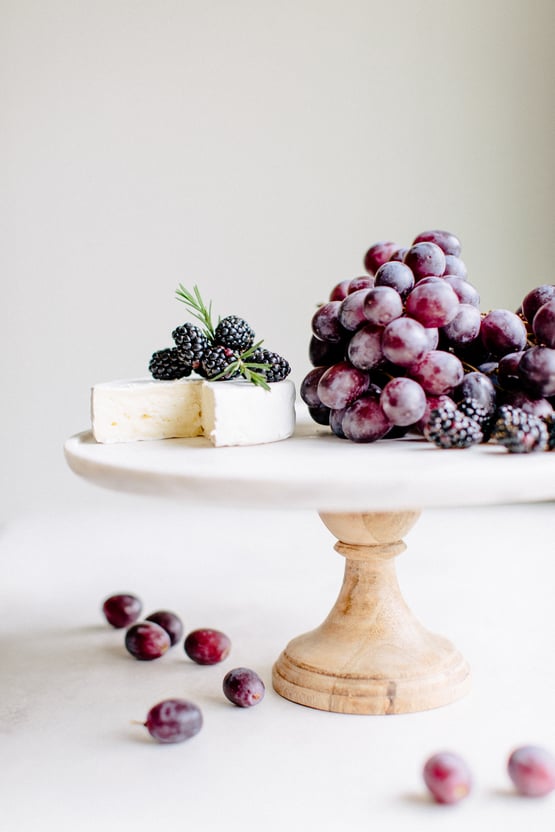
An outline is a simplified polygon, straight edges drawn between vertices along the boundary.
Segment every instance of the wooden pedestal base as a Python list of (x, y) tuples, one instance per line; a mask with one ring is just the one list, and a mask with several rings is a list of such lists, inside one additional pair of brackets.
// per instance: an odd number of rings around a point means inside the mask
[(426, 630), (407, 607), (400, 593), (393, 558), (406, 548), (402, 538), (416, 522), (420, 513), (406, 511), (362, 514), (320, 514), (324, 523), (339, 541), (334, 548), (346, 558), (344, 582), (334, 608), (319, 628), (291, 640), (273, 667), (273, 685), (278, 694), (297, 703), (327, 711), (361, 714), (382, 714), (405, 713), (435, 708), (458, 699), (468, 691), (470, 682), (469, 669), (464, 659), (449, 641)]

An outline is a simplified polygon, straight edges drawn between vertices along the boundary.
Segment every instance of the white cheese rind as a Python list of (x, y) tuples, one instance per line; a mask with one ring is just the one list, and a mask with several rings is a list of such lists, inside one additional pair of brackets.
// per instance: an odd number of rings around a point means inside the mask
[(244, 381), (208, 382), (201, 379), (185, 379), (170, 381), (145, 379), (102, 383), (94, 386), (91, 395), (91, 416), (94, 439), (101, 443), (111, 443), (172, 438), (185, 438), (204, 435), (216, 446), (258, 444), (282, 440), (292, 435), (295, 425), (295, 390), (293, 382), (286, 380), (270, 385), (270, 392)]

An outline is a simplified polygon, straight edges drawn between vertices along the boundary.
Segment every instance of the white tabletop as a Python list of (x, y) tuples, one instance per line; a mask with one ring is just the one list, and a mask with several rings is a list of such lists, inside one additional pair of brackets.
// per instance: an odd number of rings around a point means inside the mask
[[(334, 540), (314, 512), (215, 509), (105, 491), (75, 480), (79, 505), (21, 517), (3, 529), (0, 539), (0, 827), (7, 832), (143, 832), (187, 829), (196, 832), (324, 831), (463, 832), (488, 830), (554, 832), (555, 796), (539, 801), (514, 797), (505, 770), (505, 758), (514, 745), (534, 741), (555, 750), (553, 634), (555, 630), (554, 569), (555, 510), (551, 504), (426, 511), (406, 539), (408, 551), (397, 559), (400, 582), (408, 603), (426, 626), (450, 638), (469, 661), (473, 676), (472, 692), (456, 704), (426, 712), (400, 716), (350, 716), (308, 709), (284, 700), (271, 689), (271, 665), (290, 638), (320, 623), (337, 596), (344, 562), (332, 549)], [(234, 646), (222, 666), (198, 667), (177, 647), (157, 662), (138, 663), (125, 652), (122, 632), (111, 629), (102, 619), (99, 606), (106, 595), (119, 590), (136, 591), (149, 612), (164, 605), (182, 615), (186, 630), (211, 625), (228, 632)], [(427, 800), (420, 773), (426, 756), (446, 747), (466, 757), (476, 779), (474, 793), (458, 807), (438, 807)], [(190, 698), (204, 711), (204, 727), (199, 735), (182, 745), (157, 746), (133, 720), (142, 720), (150, 706), (169, 695)], [(223, 673), (237, 665), (253, 666), (266, 682), (267, 692), (262, 704), (243, 712), (222, 698)]]
[(325, 511), (355, 511), (515, 503), (555, 499), (555, 454), (542, 452), (525, 455), (510, 454), (502, 447), (489, 444), (462, 450), (442, 450), (416, 436), (359, 444), (336, 438), (329, 430), (301, 417), (293, 437), (285, 441), (257, 446), (213, 448), (205, 438), (150, 441), (105, 445), (97, 444), (89, 431), (68, 439), (65, 448), (67, 461), (74, 472), (101, 486), (134, 493), (172, 496), (202, 504), (245, 505), (246, 499), (251, 507), (304, 508)]

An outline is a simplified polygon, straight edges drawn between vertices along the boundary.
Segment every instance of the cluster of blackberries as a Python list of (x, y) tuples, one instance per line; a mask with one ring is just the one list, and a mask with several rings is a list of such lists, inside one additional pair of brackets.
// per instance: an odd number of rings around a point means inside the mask
[(465, 398), (458, 405), (448, 399), (440, 406), (431, 410), (423, 431), (425, 438), (442, 448), (466, 448), (476, 444), (489, 441), (503, 446), (511, 453), (525, 453), (555, 449), (555, 420), (551, 418), (544, 418), (533, 415), (518, 407), (510, 405), (502, 405), (490, 410), (471, 398)]
[(203, 378), (214, 380), (227, 380), (241, 376), (255, 384), (262, 386), (285, 379), (290, 374), (290, 365), (282, 356), (261, 346), (261, 342), (255, 343), (255, 332), (245, 320), (235, 315), (224, 317), (214, 328), (211, 318), (211, 307), (206, 307), (196, 288), (192, 294), (181, 286), (177, 293), (178, 299), (185, 302), (192, 314), (204, 324), (203, 328), (188, 321), (173, 330), (172, 335), (175, 346), (154, 352), (149, 363), (149, 370), (154, 379), (171, 380), (189, 377), (193, 371)]

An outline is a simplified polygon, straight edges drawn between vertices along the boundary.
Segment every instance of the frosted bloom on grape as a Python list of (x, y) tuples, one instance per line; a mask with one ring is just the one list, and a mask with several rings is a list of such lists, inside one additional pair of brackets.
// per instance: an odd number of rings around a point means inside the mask
[(404, 263), (397, 261), (390, 261), (379, 268), (375, 276), (375, 287), (382, 286), (387, 286), (394, 289), (404, 298), (413, 288), (415, 283), (414, 276), (410, 268)]
[(508, 353), (524, 349), (527, 339), (526, 327), (521, 319), (514, 313), (505, 309), (493, 309), (482, 319), (480, 334), (483, 345), (493, 356), (500, 357)]
[(321, 402), (325, 406), (335, 410), (344, 408), (365, 392), (370, 384), (368, 375), (347, 362), (339, 362), (326, 370), (320, 379), (317, 389), (317, 394)]
[(555, 298), (540, 306), (533, 319), (532, 325), (533, 331), (537, 338), (538, 342), (548, 347), (555, 348)]
[(347, 353), (349, 359), (353, 366), (361, 370), (370, 370), (376, 368), (384, 362), (384, 356), (382, 348), (382, 339), (383, 329), (368, 324), (357, 331), (351, 339), (348, 346)]
[(446, 264), (444, 272), (444, 276), (457, 276), (465, 280), (466, 280), (468, 272), (465, 264), (459, 257), (451, 255), (446, 255)]
[(480, 305), (480, 295), (476, 288), (466, 280), (461, 277), (451, 275), (444, 278), (445, 282), (454, 290), (460, 302), (470, 304), (479, 307)]
[(412, 318), (400, 317), (386, 326), (383, 333), (382, 342), (383, 353), (388, 360), (400, 367), (407, 367), (421, 360), (429, 349), (429, 339), (424, 326)]
[(355, 331), (362, 325), (366, 323), (366, 319), (364, 313), (364, 301), (369, 290), (361, 289), (348, 295), (341, 304), (339, 312), (339, 320), (344, 329), (351, 331)]
[(460, 302), (458, 310), (455, 316), (447, 325), (443, 327), (443, 333), (452, 344), (466, 344), (470, 343), (476, 339), (480, 333), (481, 321), (481, 315), (480, 311), (476, 306)]
[(380, 399), (380, 403), (386, 415), (395, 426), (404, 427), (414, 424), (420, 420), (426, 411), (427, 398), (423, 388), (414, 380), (405, 377), (393, 378), (387, 383), (382, 392)]
[(341, 341), (344, 334), (339, 319), (339, 314), (341, 306), (341, 301), (335, 300), (326, 303), (319, 307), (313, 315), (311, 324), (312, 328), (312, 333), (318, 338), (323, 341), (336, 343)]
[(443, 280), (439, 281), (418, 283), (408, 296), (406, 300), (406, 311), (407, 315), (418, 320), (424, 327), (443, 327), (451, 322), (459, 310), (459, 300), (453, 288)]
[(368, 321), (376, 326), (384, 327), (393, 320), (401, 316), (403, 312), (403, 303), (400, 294), (393, 288), (386, 286), (378, 286), (368, 291), (364, 300), (363, 309), (363, 313)]
[(412, 243), (414, 244), (422, 242), (432, 242), (441, 248), (446, 255), (453, 255), (457, 257), (461, 254), (461, 243), (457, 236), (450, 232), (444, 230), (434, 229), (419, 233)]
[(381, 265), (388, 261), (393, 254), (400, 248), (397, 243), (389, 241), (380, 241), (375, 243), (369, 248), (364, 257), (364, 266), (370, 275), (374, 275)]
[(421, 242), (410, 247), (405, 256), (404, 262), (413, 272), (416, 281), (426, 276), (436, 276), (440, 277), (445, 273), (446, 256), (440, 247), (434, 243), (430, 242)]
[(346, 438), (356, 442), (373, 442), (385, 436), (391, 430), (392, 424), (381, 407), (378, 397), (373, 392), (362, 396), (345, 409), (341, 423), (341, 428)]
[(544, 284), (535, 288), (526, 294), (522, 303), (522, 310), (527, 321), (531, 323), (536, 313), (541, 306), (548, 301), (555, 298), (555, 285)]
[(422, 360), (408, 369), (408, 375), (420, 384), (427, 394), (437, 396), (450, 394), (463, 380), (464, 370), (461, 361), (457, 356), (442, 350), (432, 350), (426, 354)]

